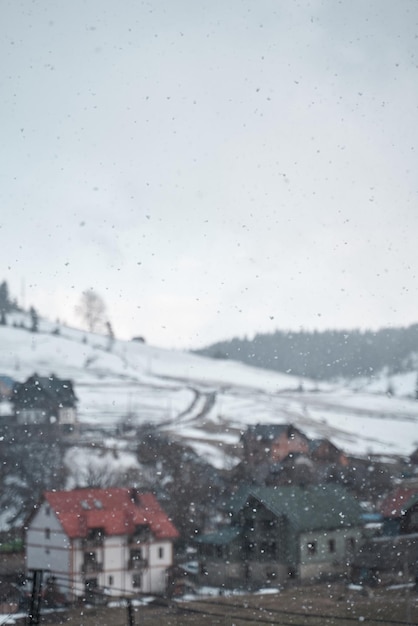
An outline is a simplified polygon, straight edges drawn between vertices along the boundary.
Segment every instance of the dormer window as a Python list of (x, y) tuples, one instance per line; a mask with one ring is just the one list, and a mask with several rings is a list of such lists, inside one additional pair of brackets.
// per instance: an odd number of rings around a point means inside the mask
[(143, 525), (140, 525), (136, 526), (135, 530), (132, 536), (131, 535), (130, 543), (135, 544), (146, 542), (150, 540), (150, 531), (148, 526)]
[(104, 542), (105, 533), (103, 528), (95, 528), (89, 530), (87, 535), (84, 541), (84, 544), (90, 546), (102, 546)]

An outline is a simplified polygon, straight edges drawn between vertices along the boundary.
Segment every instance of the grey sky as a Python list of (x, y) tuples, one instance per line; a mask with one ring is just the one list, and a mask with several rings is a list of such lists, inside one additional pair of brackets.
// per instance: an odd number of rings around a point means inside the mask
[(93, 286), (105, 299), (117, 336), (141, 334), (157, 345), (193, 347), (224, 338), (273, 329), (379, 327), (417, 322), (416, 242), (418, 233), (418, 124), (418, 4), (413, 0), (358, 0), (295, 2), (289, 0), (165, 1), (154, 2), (95, 0), (50, 1), (0, 0), (0, 118), (2, 122), (0, 265), (13, 293), (48, 316), (76, 323), (74, 309), (82, 290)]

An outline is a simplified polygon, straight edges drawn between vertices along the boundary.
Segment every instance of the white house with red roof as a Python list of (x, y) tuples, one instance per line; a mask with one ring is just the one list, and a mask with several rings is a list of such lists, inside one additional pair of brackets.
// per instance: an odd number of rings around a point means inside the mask
[(45, 492), (43, 500), (28, 522), (26, 536), (26, 560), (27, 570), (42, 569), (49, 575), (54, 576), (61, 591), (71, 599), (87, 595), (93, 599), (96, 591), (106, 589), (109, 594), (117, 596), (139, 593), (162, 593), (166, 590), (167, 570), (173, 565), (173, 541), (180, 535), (153, 495), (149, 493), (141, 493), (134, 489), (120, 488), (97, 489), (93, 488), (83, 488), (69, 491), (59, 491)]

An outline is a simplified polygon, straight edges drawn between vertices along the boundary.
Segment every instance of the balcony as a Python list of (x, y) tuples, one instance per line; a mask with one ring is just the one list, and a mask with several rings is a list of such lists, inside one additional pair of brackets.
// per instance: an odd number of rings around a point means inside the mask
[[(89, 531), (86, 537), (82, 540), (83, 549), (87, 551), (90, 549), (94, 549), (100, 547), (104, 545), (105, 534), (104, 529), (98, 528), (94, 528)], [(84, 503), (85, 507), (84, 508), (89, 506), (85, 501)], [(82, 504), (83, 507), (83, 501)]]
[(140, 558), (134, 557), (129, 559), (128, 564), (128, 569), (131, 570), (137, 571), (141, 571), (147, 568), (148, 566), (148, 561), (149, 560)]
[(86, 561), (82, 563), (81, 568), (81, 572), (84, 574), (89, 574), (101, 572), (103, 571), (103, 564), (95, 561)]
[(82, 545), (84, 550), (94, 549), (100, 547), (104, 546), (104, 535), (102, 534), (96, 533), (98, 534), (91, 534), (87, 537), (82, 540)]

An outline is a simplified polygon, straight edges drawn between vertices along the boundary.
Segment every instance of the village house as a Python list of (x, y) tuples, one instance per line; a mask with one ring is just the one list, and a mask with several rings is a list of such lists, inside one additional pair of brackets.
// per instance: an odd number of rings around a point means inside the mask
[(199, 537), (197, 542), (200, 567), (198, 580), (202, 584), (231, 587), (240, 586), (249, 587), (280, 584), (291, 578), (306, 581), (327, 577), (346, 575), (352, 558), (362, 538), (362, 511), (360, 505), (343, 487), (336, 485), (300, 487), (295, 486), (250, 488), (235, 497), (231, 513), (232, 523), (215, 533)]
[(298, 453), (309, 454), (309, 440), (304, 434), (291, 424), (256, 424), (258, 425), (249, 426), (242, 436), (243, 452), (245, 462), (253, 467), (265, 462), (274, 463), (282, 462), (290, 453)]
[[(262, 484), (269, 486), (277, 486), (290, 484), (295, 485), (303, 485), (314, 484), (318, 482), (314, 464), (310, 458), (305, 454), (295, 452), (291, 452), (284, 460), (279, 463), (270, 464), (265, 467), (265, 477)], [(262, 477), (261, 471), (257, 471), (257, 476)]]
[(55, 577), (61, 592), (71, 599), (83, 596), (94, 598), (97, 593), (106, 589), (110, 595), (119, 596), (138, 593), (164, 593), (166, 589), (167, 572), (173, 564), (173, 542), (179, 536), (177, 531), (153, 495), (149, 493), (139, 493), (136, 489), (119, 488), (97, 489), (91, 487), (66, 491), (45, 492), (43, 500), (27, 524), (26, 541), (27, 570), (40, 569)]
[(418, 485), (413, 481), (407, 481), (388, 493), (379, 506), (379, 511), (383, 521), (380, 525), (379, 536), (368, 538), (363, 544), (353, 560), (351, 577), (354, 582), (372, 586), (381, 584), (408, 583), (417, 582), (418, 574), (417, 566), (418, 552)]
[(77, 420), (77, 413), (76, 409), (77, 399), (73, 389), (72, 381), (61, 379), (53, 375), (46, 377), (39, 376), (35, 373), (22, 383), (15, 383), (11, 400), (17, 424), (32, 425), (58, 424), (73, 427)]
[(382, 501), (379, 506), (379, 511), (383, 518), (383, 534), (395, 536), (401, 534), (418, 533), (418, 486), (416, 483), (411, 485), (406, 484), (398, 486), (387, 495)]
[(323, 438), (319, 439), (314, 439), (309, 441), (310, 457), (313, 461), (318, 463), (339, 465), (344, 467), (348, 465), (348, 459), (344, 452), (327, 439)]
[(355, 556), (351, 564), (351, 579), (354, 583), (372, 586), (380, 585), (417, 583), (418, 543), (418, 533), (393, 536), (386, 536), (374, 537), (364, 542)]
[(344, 452), (327, 439), (310, 439), (302, 432), (291, 424), (258, 424), (254, 426), (249, 426), (243, 434), (241, 439), (243, 446), (243, 471), (252, 482), (261, 485), (309, 484), (325, 482), (331, 477), (337, 476), (350, 464)]

